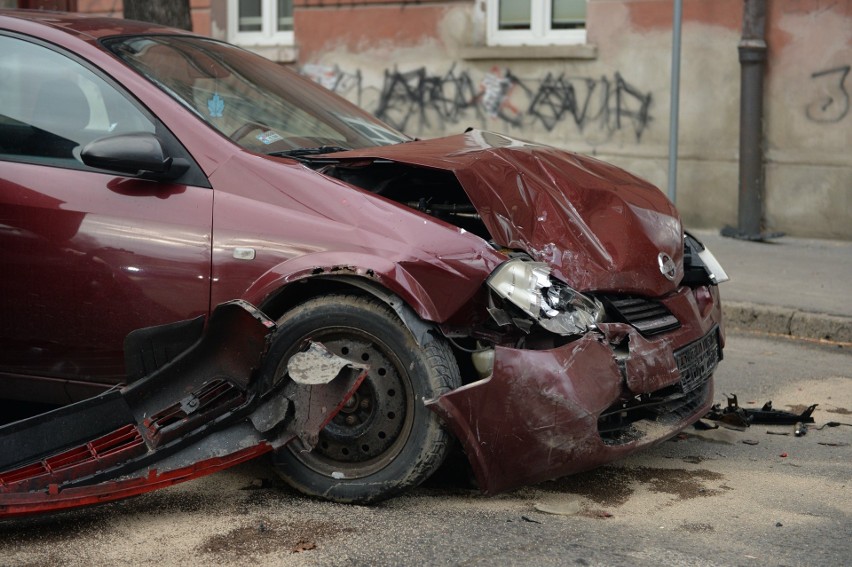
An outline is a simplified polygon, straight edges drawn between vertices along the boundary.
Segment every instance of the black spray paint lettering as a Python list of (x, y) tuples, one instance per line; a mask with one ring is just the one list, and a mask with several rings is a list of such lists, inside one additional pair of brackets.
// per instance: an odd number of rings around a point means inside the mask
[(810, 77), (819, 83), (822, 88), (819, 99), (809, 104), (806, 109), (806, 116), (815, 122), (828, 123), (835, 123), (840, 121), (848, 115), (850, 106), (850, 97), (845, 84), (847, 78), (850, 72), (850, 66), (846, 65), (813, 73)]
[[(468, 72), (457, 72), (454, 66), (446, 75), (429, 75), (424, 67), (411, 72), (387, 71), (376, 115), (402, 130), (442, 127), (449, 123), (476, 120), (484, 125), (486, 117), (500, 120), (518, 129), (538, 122), (550, 132), (569, 117), (581, 132), (588, 124), (597, 124), (600, 129), (611, 133), (631, 124), (638, 142), (651, 119), (649, 111), (652, 99), (650, 93), (645, 94), (625, 81), (619, 73), (615, 73), (613, 80), (603, 77), (596, 79), (548, 74), (542, 81), (523, 81), (509, 70), (501, 71), (495, 67), (485, 75), (477, 90)], [(517, 91), (526, 102), (525, 111), (512, 101)], [(537, 88), (529, 86), (537, 83)]]
[(431, 75), (423, 68), (403, 73), (395, 69), (385, 71), (384, 81), (375, 115), (403, 132), (419, 131), (425, 128), (441, 127), (446, 123), (458, 123), (468, 109), (472, 109), (478, 118), (482, 118), (476, 103), (477, 92), (468, 72), (456, 72), (454, 65), (445, 75)]
[(574, 78), (563, 75), (555, 76), (549, 73), (540, 85), (529, 106), (528, 113), (540, 121), (548, 131), (552, 130), (569, 115), (581, 133), (588, 124), (596, 123), (600, 129), (611, 132), (622, 129), (628, 121), (632, 126), (638, 142), (651, 119), (649, 111), (652, 100), (651, 93), (645, 94), (628, 84), (617, 71), (612, 82), (606, 76), (596, 80), (589, 78)]
[[(564, 74), (556, 75), (550, 73), (542, 79), (521, 79), (510, 70), (494, 67), (477, 83), (467, 71), (457, 69), (455, 65), (442, 75), (431, 74), (423, 67), (410, 71), (386, 70), (374, 114), (399, 130), (412, 134), (432, 129), (442, 129), (455, 124), (488, 126), (488, 120), (499, 120), (512, 128), (521, 130), (539, 124), (550, 132), (569, 121), (581, 132), (593, 127), (609, 135), (630, 126), (638, 142), (651, 121), (650, 108), (653, 98), (630, 84), (617, 72), (612, 78), (571, 77)], [(351, 99), (355, 96), (360, 105), (363, 86), (361, 72), (346, 73), (336, 67), (306, 66), (301, 71), (317, 82)]]

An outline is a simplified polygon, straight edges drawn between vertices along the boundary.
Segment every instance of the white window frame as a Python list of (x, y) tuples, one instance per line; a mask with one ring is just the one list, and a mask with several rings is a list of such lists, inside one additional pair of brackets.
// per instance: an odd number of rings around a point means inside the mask
[(524, 45), (559, 45), (586, 44), (587, 35), (585, 27), (581, 29), (551, 29), (552, 13), (552, 0), (532, 0), (531, 19), (531, 30), (499, 30), (499, 0), (486, 0), (487, 26), (487, 37), (489, 45), (517, 46)]
[(228, 41), (238, 45), (281, 45), (290, 46), (294, 45), (294, 31), (277, 31), (277, 0), (261, 0), (261, 32), (240, 32), (238, 27), (239, 19), (238, 0), (228, 0), (227, 8), (228, 34)]

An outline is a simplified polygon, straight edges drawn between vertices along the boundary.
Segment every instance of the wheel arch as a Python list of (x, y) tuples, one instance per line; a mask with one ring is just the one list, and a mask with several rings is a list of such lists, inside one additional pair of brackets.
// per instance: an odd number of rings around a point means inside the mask
[(338, 275), (316, 275), (304, 277), (291, 282), (285, 282), (260, 305), (261, 310), (275, 320), (292, 308), (315, 297), (332, 294), (358, 293), (374, 297), (390, 307), (412, 334), (418, 344), (423, 345), (426, 334), (435, 330), (434, 325), (423, 319), (403, 298), (387, 289), (377, 282), (360, 276), (336, 274)]
[[(481, 288), (481, 282), (474, 278), (462, 277), (450, 267), (437, 262), (429, 263), (428, 274), (433, 276), (428, 287), (420, 282), (425, 278), (418, 268), (416, 276), (406, 266), (420, 266), (425, 260), (413, 259), (406, 262), (396, 261), (370, 254), (348, 254), (322, 252), (293, 258), (271, 268), (253, 283), (243, 295), (243, 299), (257, 305), (272, 318), (280, 316), (288, 309), (309, 298), (343, 288), (370, 294), (387, 303), (414, 332), (416, 326), (411, 321), (442, 323), (452, 317)], [(436, 294), (435, 290), (452, 293)], [(483, 282), (488, 273), (483, 273)], [(449, 296), (449, 301), (441, 298)]]

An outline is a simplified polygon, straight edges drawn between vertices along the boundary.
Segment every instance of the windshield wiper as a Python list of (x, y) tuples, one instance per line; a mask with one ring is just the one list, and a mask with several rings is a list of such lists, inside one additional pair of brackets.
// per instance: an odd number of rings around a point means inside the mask
[(347, 151), (351, 149), (339, 146), (317, 146), (319, 147), (303, 148), (271, 152), (267, 155), (278, 157), (289, 157), (297, 159), (309, 158), (309, 156)]

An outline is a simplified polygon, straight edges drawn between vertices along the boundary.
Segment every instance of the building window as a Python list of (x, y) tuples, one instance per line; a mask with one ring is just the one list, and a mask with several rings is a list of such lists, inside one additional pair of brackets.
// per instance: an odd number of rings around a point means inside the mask
[(228, 0), (228, 16), (229, 40), (233, 43), (244, 45), (293, 45), (294, 41), (293, 32), (293, 0)]
[(490, 45), (541, 45), (564, 44), (581, 44), (586, 42), (586, 10), (587, 0), (487, 0), (488, 40)]

